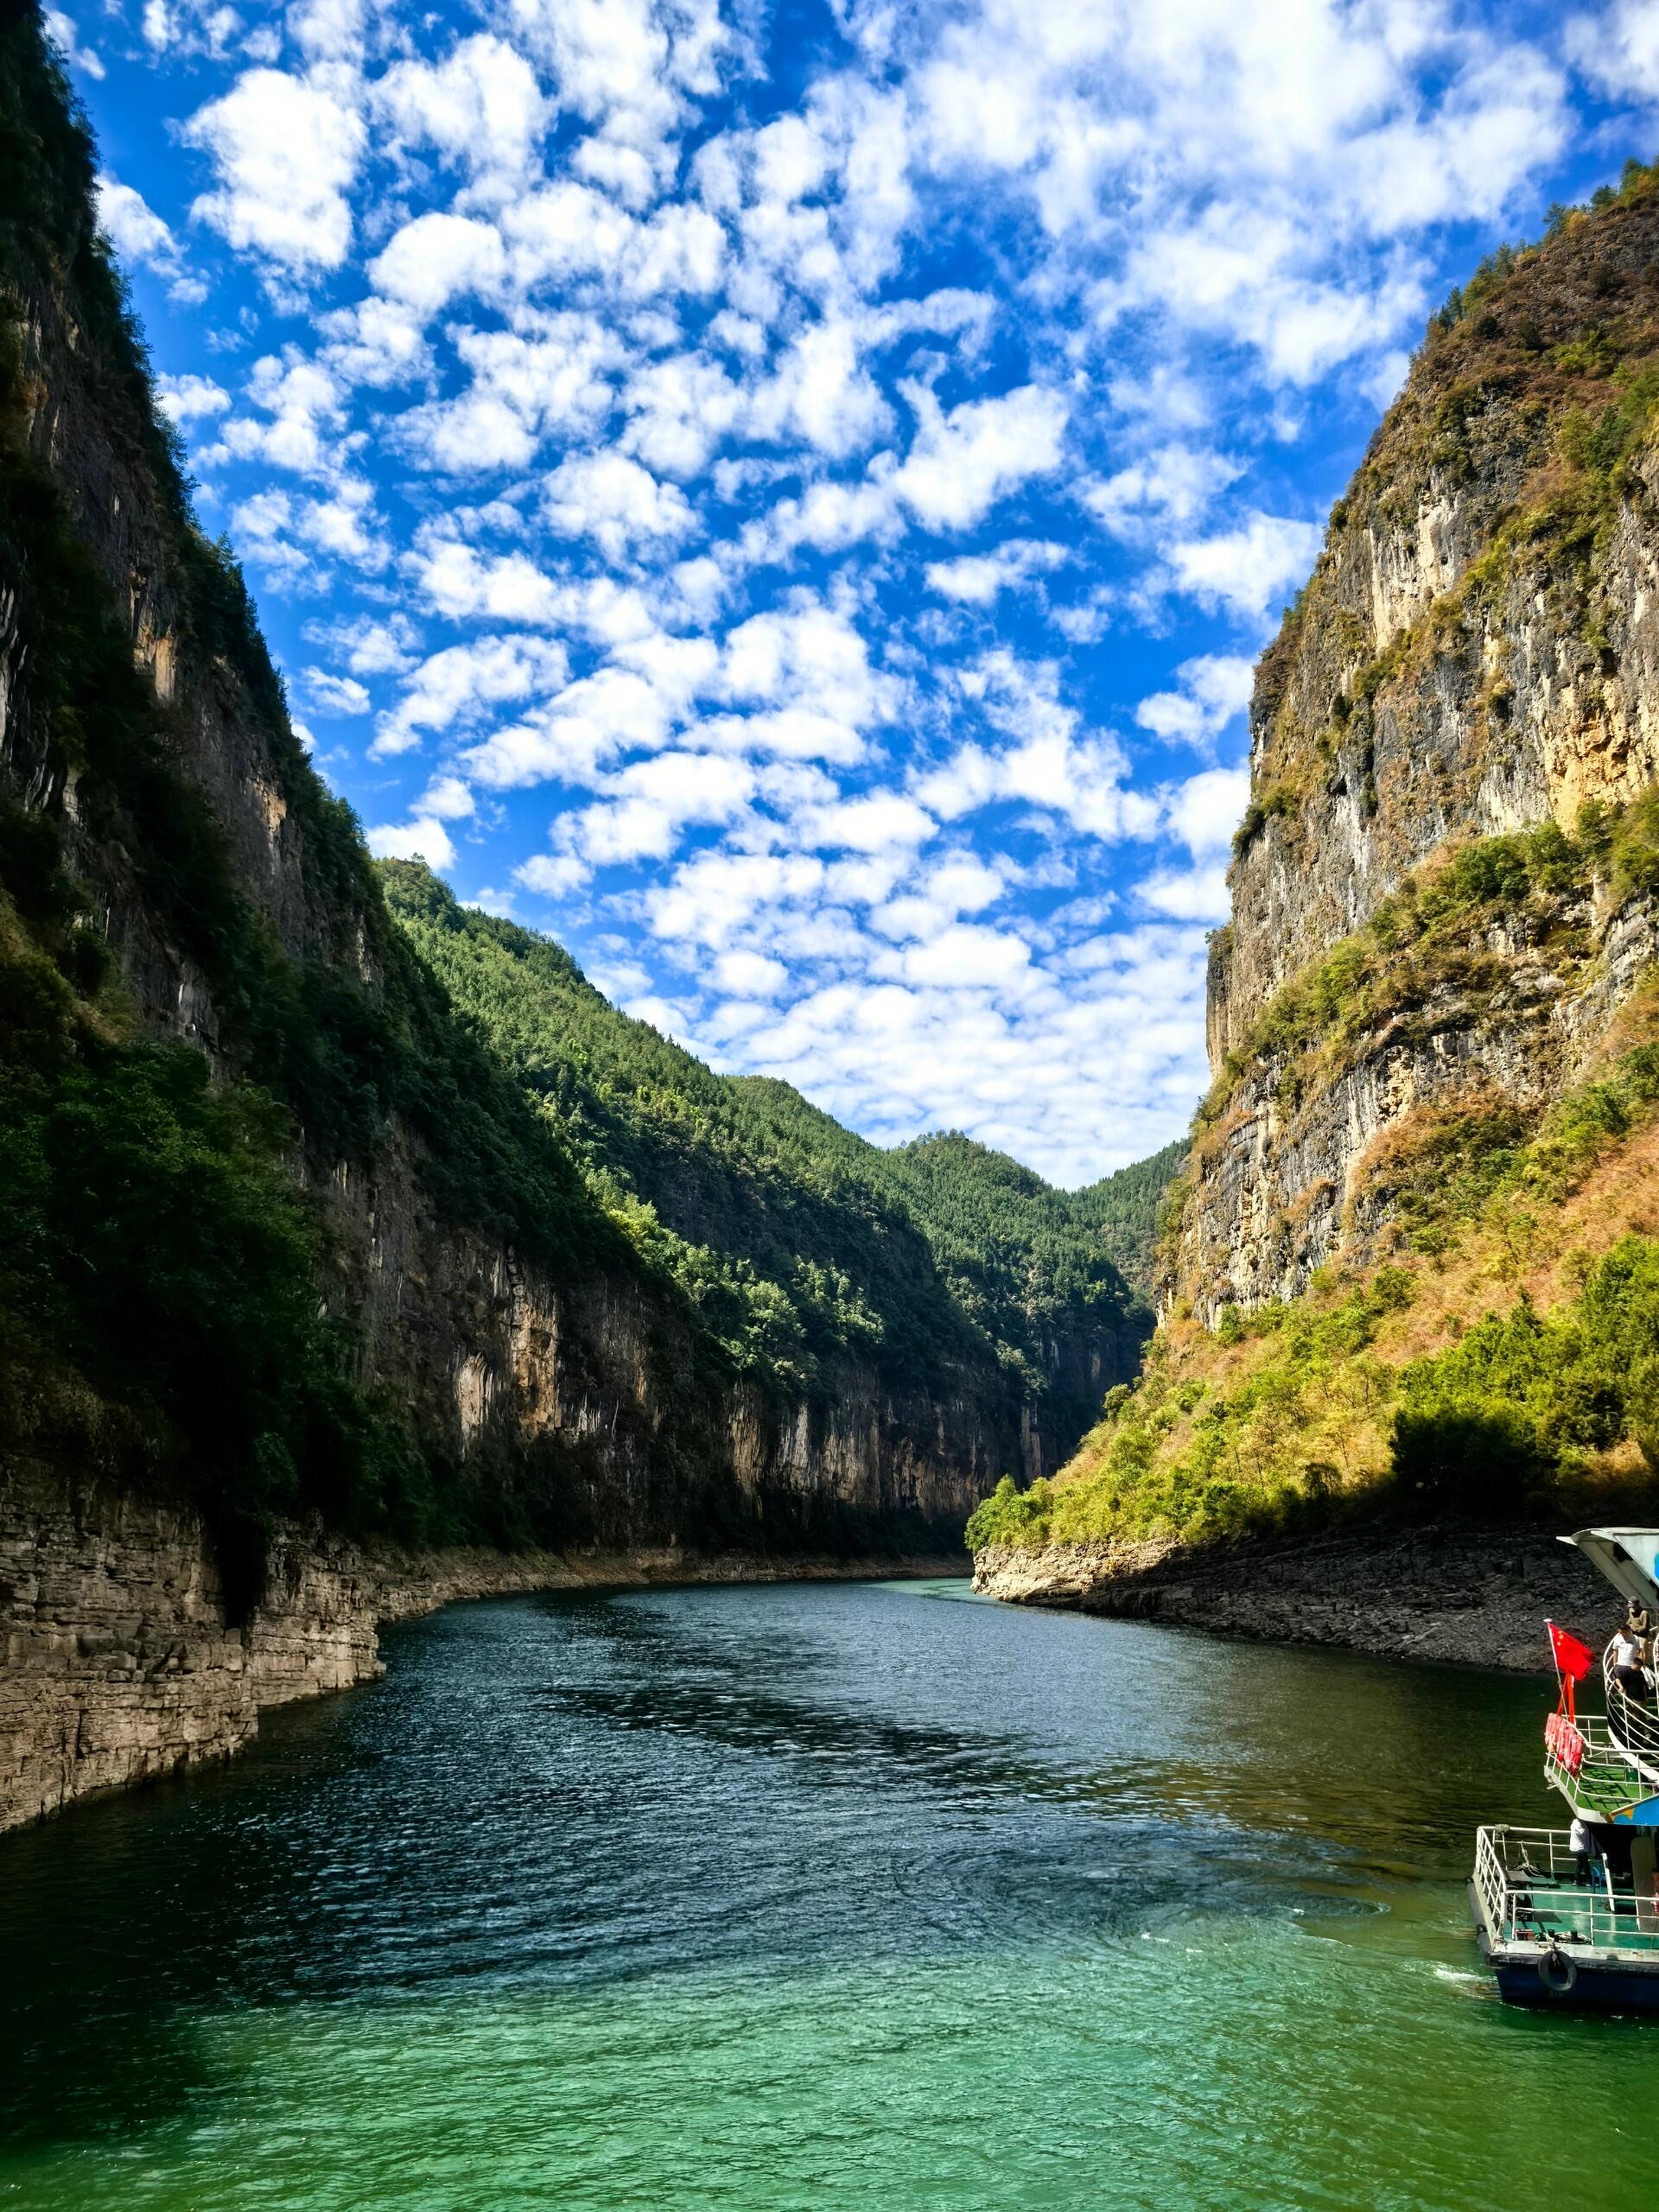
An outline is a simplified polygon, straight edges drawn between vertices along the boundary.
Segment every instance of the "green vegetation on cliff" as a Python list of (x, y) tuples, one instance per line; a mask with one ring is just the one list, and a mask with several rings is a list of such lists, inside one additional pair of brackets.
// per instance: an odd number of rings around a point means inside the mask
[[(1358, 1513), (1478, 1515), (1644, 1510), (1659, 1477), (1659, 1243), (1620, 1230), (1658, 1220), (1649, 1205), (1659, 1156), (1659, 977), (1630, 994), (1591, 1074), (1532, 1116), (1481, 1084), (1403, 1120), (1371, 1154), (1361, 1193), (1388, 1207), (1389, 1259), (1368, 1269), (1327, 1265), (1300, 1299), (1223, 1310), (1212, 1331), (1179, 1308), (1161, 1324), (1140, 1382), (1109, 1393), (1103, 1419), (1058, 1478), (1022, 1493), (1006, 1481), (969, 1522), (969, 1544), (1161, 1539), (1194, 1541)], [(1198, 1118), (1194, 1155), (1201, 1165), (1243, 1070), (1281, 1067), (1275, 1093), (1287, 1109), (1384, 1024), (1407, 1020), (1446, 982), (1477, 1000), (1494, 931), (1545, 944), (1562, 963), (1588, 951), (1580, 912), (1598, 889), (1622, 902), (1647, 892), (1659, 867), (1659, 796), (1618, 810), (1591, 808), (1573, 840), (1552, 829), (1471, 845), (1272, 1002)]]
[(1060, 1479), (1020, 1491), (1007, 1478), (969, 1521), (968, 1547), (1158, 1540), (1192, 1541), (1326, 1523), (1338, 1517), (1572, 1517), (1649, 1509), (1659, 1490), (1659, 1242), (1630, 1235), (1590, 1268), (1578, 1295), (1541, 1314), (1524, 1288), (1507, 1308), (1490, 1311), (1439, 1351), (1399, 1359), (1417, 1288), (1411, 1269), (1386, 1264), (1363, 1284), (1264, 1308), (1223, 1332), (1222, 1351), (1163, 1338), (1139, 1385), (1109, 1394), (1107, 1414)]
[(512, 923), (462, 907), (424, 867), (391, 861), (381, 871), (390, 908), (419, 955), (580, 1164), (589, 1193), (650, 1262), (673, 1275), (739, 1370), (772, 1375), (793, 1389), (813, 1388), (823, 1357), (853, 1351), (899, 1388), (929, 1377), (948, 1386), (950, 1363), (991, 1350), (1001, 1368), (1054, 1427), (1077, 1434), (1100, 1402), (1090, 1350), (1105, 1345), (1126, 1366), (1148, 1323), (1100, 1239), (1067, 1198), (1009, 1159), (952, 1133), (885, 1152), (853, 1135), (779, 1081), (721, 1077), (653, 1029), (612, 1007), (558, 945)]
[[(1253, 710), (1252, 798), (1235, 846), (1233, 923), (1212, 944), (1216, 1027), (1234, 1041), (1195, 1120), (1189, 1164), (1169, 1205), (1160, 1273), (1169, 1304), (1139, 1388), (1110, 1394), (1105, 1418), (1052, 1484), (1002, 1485), (970, 1522), (972, 1543), (1201, 1539), (1349, 1515), (1650, 1513), (1659, 1499), (1659, 978), (1652, 964), (1659, 880), (1659, 791), (1652, 787), (1650, 570), (1659, 481), (1659, 168), (1634, 164), (1586, 210), (1558, 210), (1546, 242), (1497, 255), (1443, 310), (1332, 518), (1321, 559), (1259, 666)], [(1243, 1307), (1274, 1281), (1298, 1281), (1325, 1254), (1300, 1296)], [(1545, 818), (1500, 837), (1479, 828), (1521, 810)]]
[(1187, 1151), (1186, 1141), (1178, 1139), (1154, 1154), (1071, 1194), (1070, 1204), (1073, 1218), (1095, 1230), (1105, 1252), (1115, 1261), (1127, 1279), (1147, 1298), (1152, 1294), (1162, 1215), (1170, 1192), (1182, 1171)]

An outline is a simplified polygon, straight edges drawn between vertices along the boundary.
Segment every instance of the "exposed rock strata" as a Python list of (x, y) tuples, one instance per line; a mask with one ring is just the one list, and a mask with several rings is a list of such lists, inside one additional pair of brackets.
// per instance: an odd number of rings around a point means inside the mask
[(1007, 1601), (1194, 1628), (1236, 1638), (1347, 1648), (1384, 1658), (1473, 1664), (1522, 1673), (1549, 1673), (1542, 1622), (1554, 1617), (1599, 1647), (1620, 1608), (1615, 1594), (1582, 1557), (1548, 1535), (1529, 1530), (1430, 1527), (1394, 1534), (1262, 1542), (1185, 1552), (1153, 1546), (1065, 1545), (1034, 1550), (988, 1548), (975, 1559), (975, 1589)]
[(1617, 477), (1571, 461), (1563, 425), (1602, 423), (1645, 368), (1659, 331), (1659, 195), (1649, 182), (1629, 199), (1573, 220), (1479, 294), (1477, 310), (1431, 336), (1333, 516), (1315, 573), (1259, 666), (1251, 715), (1251, 801), (1231, 873), (1232, 918), (1211, 942), (1207, 1033), (1212, 1073), (1232, 1083), (1223, 1122), (1195, 1141), (1192, 1185), (1164, 1297), (1212, 1323), (1222, 1306), (1294, 1296), (1332, 1256), (1367, 1259), (1389, 1215), (1365, 1191), (1378, 1141), (1415, 1116), (1486, 1098), (1534, 1118), (1580, 1074), (1586, 1053), (1656, 954), (1654, 917), (1646, 905), (1581, 915), (1592, 946), (1581, 973), (1564, 979), (1538, 944), (1493, 942), (1498, 979), (1475, 998), (1450, 988), (1370, 1037), (1310, 1097), (1282, 1098), (1286, 1055), (1262, 1046), (1255, 1027), (1280, 989), (1366, 924), (1408, 880), (1458, 844), (1552, 822), (1571, 833), (1586, 800), (1630, 800), (1659, 778), (1659, 451), (1637, 444)]
[(418, 1616), (452, 1600), (515, 1592), (658, 1582), (699, 1582), (954, 1571), (955, 1562), (934, 1559), (878, 1561), (688, 1553), (669, 1546), (569, 1554), (455, 1549), (416, 1555), (370, 1551), (314, 1530), (286, 1529), (277, 1539), (268, 1596), (245, 1628), (227, 1627), (217, 1572), (199, 1519), (192, 1511), (95, 1484), (79, 1489), (47, 1467), (19, 1468), (0, 1485), (0, 1621), (6, 1662), (0, 1675), (0, 1830), (55, 1812), (79, 1799), (236, 1753), (255, 1737), (260, 1709), (357, 1685), (381, 1675), (377, 1624)]
[(1560, 945), (1496, 933), (1488, 948), (1501, 978), (1494, 988), (1475, 993), (1452, 983), (1361, 1038), (1329, 1080), (1306, 1096), (1286, 1096), (1287, 1052), (1256, 1054), (1239, 1077), (1223, 1120), (1194, 1150), (1199, 1166), (1181, 1221), (1176, 1290), (1209, 1325), (1228, 1303), (1246, 1308), (1300, 1294), (1315, 1270), (1339, 1251), (1359, 1258), (1375, 1251), (1391, 1217), (1395, 1187), (1388, 1173), (1389, 1142), (1409, 1124), (1434, 1111), (1508, 1110), (1534, 1122), (1595, 1058), (1612, 1018), (1659, 954), (1659, 929), (1651, 901), (1639, 899), (1613, 912), (1586, 900), (1561, 915), (1584, 944), (1571, 976), (1563, 975)]

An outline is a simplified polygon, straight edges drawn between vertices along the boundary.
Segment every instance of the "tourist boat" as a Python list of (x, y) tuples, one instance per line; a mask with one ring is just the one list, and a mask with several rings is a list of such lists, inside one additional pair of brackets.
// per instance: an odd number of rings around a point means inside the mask
[[(1602, 2011), (1659, 2012), (1659, 1688), (1651, 1666), (1639, 1670), (1648, 1684), (1645, 1700), (1628, 1694), (1613, 1674), (1611, 1643), (1600, 1661), (1604, 1713), (1580, 1712), (1578, 1688), (1597, 1668), (1594, 1652), (1552, 1622), (1547, 1626), (1558, 1678), (1558, 1700), (1545, 1726), (1545, 1778), (1566, 1799), (1574, 1815), (1575, 1830), (1495, 1826), (1478, 1828), (1470, 1900), (1481, 1953), (1505, 2000), (1517, 2005)], [(1589, 1529), (1561, 1539), (1582, 1550), (1623, 1597), (1638, 1601), (1659, 1627), (1659, 1529)]]

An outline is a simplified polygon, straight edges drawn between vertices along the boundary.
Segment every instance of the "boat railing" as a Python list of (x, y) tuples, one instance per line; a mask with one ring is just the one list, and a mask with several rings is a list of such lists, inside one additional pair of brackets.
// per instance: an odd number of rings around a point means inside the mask
[(1613, 1750), (1659, 1783), (1659, 1708), (1651, 1694), (1645, 1700), (1631, 1696), (1619, 1682), (1614, 1671), (1611, 1645), (1602, 1659), (1608, 1731)]
[(1603, 1859), (1574, 1852), (1566, 1831), (1499, 1825), (1478, 1829), (1474, 1883), (1491, 1936), (1499, 1945), (1536, 1945), (1544, 1949), (1611, 1949), (1629, 1947), (1633, 1936), (1650, 1934), (1639, 1920), (1637, 1897), (1628, 1885), (1617, 1885)]
[(1595, 1716), (1551, 1713), (1545, 1729), (1545, 1777), (1576, 1808), (1599, 1816), (1611, 1806), (1640, 1793), (1641, 1785), (1633, 1777), (1630, 1765), (1613, 1742), (1605, 1720)]

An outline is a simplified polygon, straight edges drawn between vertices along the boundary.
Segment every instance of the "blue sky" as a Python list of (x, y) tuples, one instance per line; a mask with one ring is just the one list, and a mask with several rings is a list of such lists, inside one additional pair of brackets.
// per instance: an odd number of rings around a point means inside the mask
[(728, 1070), (777, 1074), (880, 1142), (955, 1125), (1073, 1185), (1147, 1153), (1182, 1129), (1202, 1089), (1204, 933), (1225, 916), (1225, 848), (1243, 803), (1249, 666), (1314, 557), (1323, 522), (1439, 300), (1498, 239), (1537, 234), (1550, 200), (1576, 199), (1659, 141), (1659, 5), (1586, 10), (1318, 0), (478, 0), (420, 10), (367, 0), (83, 0), (49, 16), (101, 138), (105, 222), (130, 269), (166, 397), (188, 439), (205, 524), (231, 532), (316, 760), (385, 854), (424, 854), (464, 898), (552, 931), (613, 997)]

